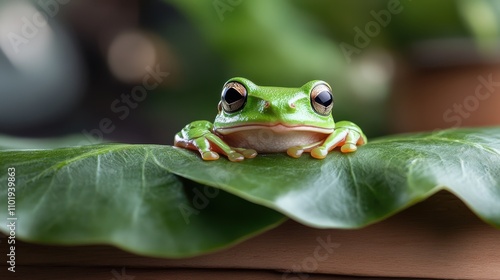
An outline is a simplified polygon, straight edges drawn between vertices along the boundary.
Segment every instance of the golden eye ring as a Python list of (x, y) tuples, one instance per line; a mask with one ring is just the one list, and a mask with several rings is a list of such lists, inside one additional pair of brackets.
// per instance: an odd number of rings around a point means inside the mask
[(331, 88), (327, 85), (322, 83), (315, 86), (311, 91), (310, 95), (311, 105), (315, 112), (321, 115), (326, 116), (330, 114), (334, 105), (334, 101), (332, 92)]
[(247, 91), (245, 87), (241, 83), (235, 82), (229, 82), (224, 85), (221, 96), (221, 105), (224, 111), (228, 113), (232, 113), (242, 109), (246, 103), (247, 97)]

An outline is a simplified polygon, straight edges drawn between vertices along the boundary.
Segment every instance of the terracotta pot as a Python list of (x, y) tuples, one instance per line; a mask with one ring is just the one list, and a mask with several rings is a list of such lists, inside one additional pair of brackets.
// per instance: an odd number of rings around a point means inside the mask
[(454, 127), (500, 125), (500, 64), (497, 59), (490, 57), (486, 59), (480, 56), (465, 44), (461, 44), (446, 41), (435, 43), (417, 49), (409, 59), (400, 60), (396, 66), (396, 76), (394, 80), (391, 102), (390, 121), (391, 129), (395, 132), (403, 132), (431, 130)]

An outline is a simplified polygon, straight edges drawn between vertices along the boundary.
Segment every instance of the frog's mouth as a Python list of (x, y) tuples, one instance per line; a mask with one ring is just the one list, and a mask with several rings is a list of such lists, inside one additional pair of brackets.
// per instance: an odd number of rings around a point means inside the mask
[(263, 124), (248, 124), (244, 125), (222, 128), (217, 128), (216, 133), (220, 135), (230, 146), (243, 148), (254, 149), (261, 153), (283, 152), (292, 147), (316, 143), (320, 143), (333, 132), (334, 128), (323, 128), (303, 125), (293, 126), (289, 126), (281, 124), (261, 125)]
[(261, 130), (269, 130), (275, 133), (286, 133), (294, 131), (295, 132), (299, 131), (316, 133), (325, 134), (329, 134), (333, 133), (334, 129), (332, 128), (325, 128), (313, 126), (303, 125), (290, 126), (279, 123), (277, 124), (249, 124), (227, 127), (220, 128), (216, 128), (216, 132), (222, 135), (227, 135), (238, 132), (254, 130), (256, 131)]

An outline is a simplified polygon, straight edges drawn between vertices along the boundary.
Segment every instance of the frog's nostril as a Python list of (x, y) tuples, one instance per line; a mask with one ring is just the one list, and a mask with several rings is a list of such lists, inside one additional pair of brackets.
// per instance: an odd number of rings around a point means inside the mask
[(270, 106), (270, 102), (266, 101), (265, 100), (264, 107), (265, 108), (269, 108)]
[(296, 107), (295, 103), (291, 102), (293, 103), (289, 103), (290, 108), (295, 109)]

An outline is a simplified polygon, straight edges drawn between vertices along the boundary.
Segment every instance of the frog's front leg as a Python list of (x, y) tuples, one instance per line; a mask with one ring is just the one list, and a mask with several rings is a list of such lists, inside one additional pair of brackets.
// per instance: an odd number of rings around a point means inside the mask
[(367, 139), (359, 127), (353, 123), (348, 121), (342, 121), (337, 123), (334, 132), (327, 137), (324, 141), (302, 146), (292, 147), (287, 150), (288, 155), (298, 158), (304, 152), (310, 152), (311, 156), (317, 159), (322, 159), (326, 157), (329, 152), (339, 145), (341, 146), (341, 152), (346, 153), (357, 151), (357, 145), (362, 145), (367, 143)]
[(367, 143), (367, 138), (359, 127), (355, 124), (351, 122), (347, 121), (343, 121), (336, 123), (336, 127), (333, 133), (325, 139), (325, 141), (320, 145), (316, 147), (311, 150), (311, 154), (314, 158), (321, 159), (325, 158), (329, 151), (340, 145), (341, 147), (341, 152), (346, 153), (353, 152), (357, 150), (357, 145), (362, 145)]
[(257, 154), (255, 150), (247, 149), (240, 149), (233, 148), (228, 145), (218, 136), (212, 132), (213, 124), (207, 121), (195, 121), (186, 126), (175, 136), (174, 145), (180, 147), (198, 151), (204, 160), (217, 160), (219, 157), (219, 153), (226, 155), (230, 161), (241, 161), (245, 158), (254, 158)]

